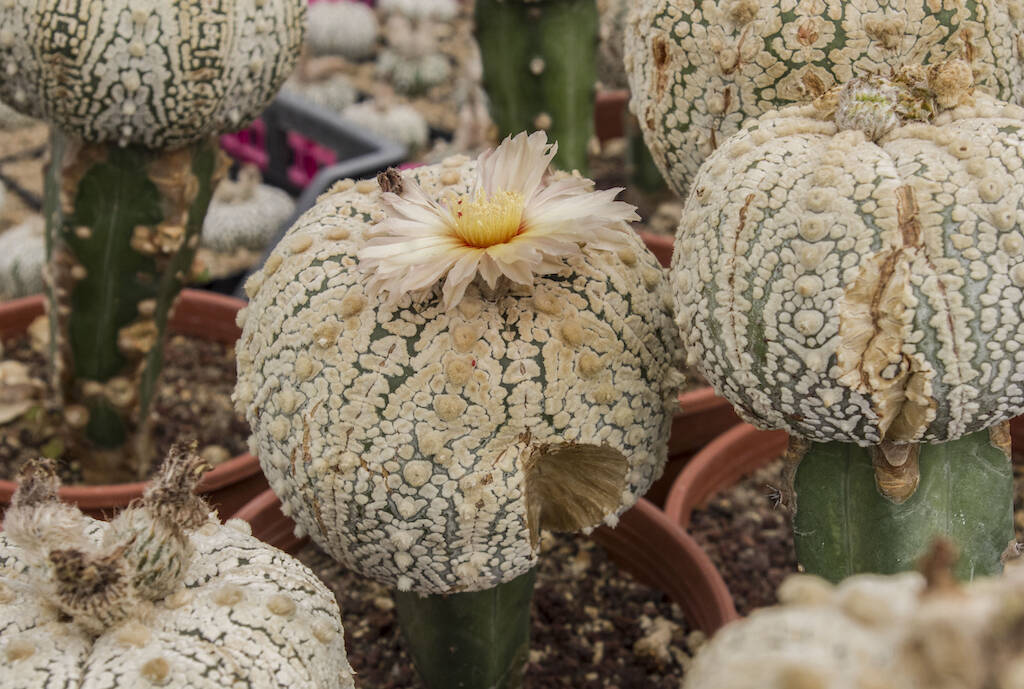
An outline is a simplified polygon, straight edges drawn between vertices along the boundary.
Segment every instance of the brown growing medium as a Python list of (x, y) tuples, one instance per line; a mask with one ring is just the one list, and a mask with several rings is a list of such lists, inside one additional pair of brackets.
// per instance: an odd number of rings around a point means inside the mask
[[(235, 378), (234, 347), (223, 343), (172, 335), (168, 341), (165, 364), (154, 408), (157, 418), (153, 424), (153, 440), (158, 458), (165, 455), (173, 443), (191, 438), (197, 440), (199, 450), (211, 464), (216, 464), (247, 451), (248, 424), (234, 412), (230, 398)], [(25, 461), (53, 450), (63, 434), (61, 416), (58, 412), (39, 409), (0, 427), (0, 479), (12, 479)], [(109, 468), (112, 473), (98, 476), (85, 475), (82, 467), (90, 465), (79, 450), (70, 450), (61, 455), (58, 470), (64, 483), (108, 483), (133, 480), (127, 467)], [(32, 377), (46, 380), (48, 367), (44, 356), (31, 348), (27, 335), (3, 341), (4, 357), (26, 363)]]

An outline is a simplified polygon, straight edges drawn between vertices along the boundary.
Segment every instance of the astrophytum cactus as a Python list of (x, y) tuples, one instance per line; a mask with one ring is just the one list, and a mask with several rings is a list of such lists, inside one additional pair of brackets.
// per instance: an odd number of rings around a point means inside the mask
[(73, 445), (130, 455), (131, 477), (141, 474), (153, 459), (147, 432), (169, 312), (190, 268), (211, 194), (225, 168), (215, 135), (240, 127), (260, 113), (291, 70), (302, 42), (304, 0), (220, 0), (198, 3), (181, 0), (140, 3), (127, 0), (11, 0), (0, 4), (0, 97), (15, 108), (53, 123), (52, 160), (47, 176), (45, 206), (49, 269), (48, 304), (55, 389), (66, 408), (74, 407), (81, 433)]
[(914, 571), (891, 576), (857, 575), (835, 586), (814, 576), (794, 574), (779, 587), (780, 605), (755, 611), (749, 617), (726, 626), (699, 651), (685, 678), (683, 689), (1019, 689), (1024, 685), (1024, 652), (1021, 647), (1021, 631), (1024, 626), (1024, 567), (1011, 563), (1002, 577), (982, 578), (963, 587), (951, 583), (948, 573), (929, 562), (924, 576)]
[(1024, 86), (1024, 6), (1017, 1), (985, 0), (974, 2), (915, 0), (848, 2), (841, 0), (720, 0), (641, 0), (635, 4), (626, 33), (626, 64), (632, 96), (631, 108), (641, 124), (648, 147), (670, 186), (683, 198), (702, 161), (738, 129), (745, 120), (769, 110), (813, 97), (854, 77), (882, 73), (905, 62), (936, 63), (959, 56), (969, 61), (980, 91), (1016, 103)]
[(22, 471), (0, 538), (0, 689), (36, 689), (40, 687), (213, 689), (241, 686), (257, 689), (352, 689), (353, 675), (346, 658), (339, 612), (333, 594), (302, 564), (252, 537), (247, 524), (235, 519), (222, 526), (205, 503), (191, 492), (203, 469), (197, 455), (174, 450), (139, 504), (132, 505), (110, 522), (95, 521), (57, 499), (58, 480), (49, 461), (30, 462)]
[(562, 169), (587, 172), (589, 143), (594, 134), (593, 114), (595, 95), (599, 16), (595, 0), (552, 0), (541, 2), (526, 0), (478, 0), (475, 4), (475, 34), (483, 60), (483, 83), (489, 97), (491, 114), (501, 137), (525, 130), (544, 130), (560, 146), (554, 165)]
[[(472, 686), (493, 686), (496, 674), (467, 675), (482, 653), (525, 652), (529, 596), (541, 529), (574, 531), (614, 522), (661, 473), (677, 385), (678, 338), (670, 316), (668, 286), (658, 263), (624, 221), (634, 218), (633, 207), (612, 200), (618, 190), (593, 192), (585, 179), (545, 171), (555, 151), (541, 132), (509, 139), (474, 162), (462, 157), (365, 182), (341, 183), (298, 221), (246, 287), (252, 302), (241, 314), (236, 403), (253, 426), (252, 448), (285, 509), (312, 538), (346, 566), (398, 590), (399, 610), (433, 606), (419, 640), (435, 647), (480, 645), (486, 648), (456, 654), (413, 651), (431, 686), (455, 686), (454, 676)], [(457, 625), (440, 609), (466, 600), (471, 612)], [(492, 614), (508, 598), (516, 599), (517, 619)], [(504, 677), (513, 661), (507, 658), (489, 668)]]
[(952, 536), (964, 553), (958, 572), (966, 577), (999, 569), (998, 557), (1012, 535), (1008, 420), (1024, 411), (1024, 323), (1019, 306), (1024, 295), (1024, 167), (1023, 110), (973, 90), (969, 64), (955, 60), (928, 67), (907, 65), (888, 77), (859, 77), (807, 104), (767, 113), (721, 144), (696, 177), (679, 226), (672, 272), (677, 314), (691, 358), (713, 384), (750, 422), (791, 432), (791, 459), (800, 463), (795, 476), (797, 549), (805, 568), (834, 578), (862, 570), (888, 572), (908, 567), (937, 532)]

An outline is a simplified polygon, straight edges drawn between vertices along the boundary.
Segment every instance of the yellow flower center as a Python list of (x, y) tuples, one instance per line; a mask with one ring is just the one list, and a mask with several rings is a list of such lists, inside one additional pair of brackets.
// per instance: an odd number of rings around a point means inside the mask
[(504, 191), (498, 192), (489, 198), (485, 196), (483, 191), (479, 191), (474, 199), (464, 196), (458, 198), (451, 206), (455, 219), (455, 232), (467, 245), (477, 248), (485, 248), (496, 244), (508, 242), (520, 232), (524, 202), (523, 195), (516, 192)]

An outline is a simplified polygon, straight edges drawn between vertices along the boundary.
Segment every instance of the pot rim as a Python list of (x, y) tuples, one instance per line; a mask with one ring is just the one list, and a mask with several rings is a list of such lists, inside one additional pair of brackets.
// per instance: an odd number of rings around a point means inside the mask
[(788, 445), (788, 434), (783, 430), (760, 430), (748, 423), (741, 423), (720, 435), (694, 455), (673, 483), (665, 503), (665, 513), (671, 521), (685, 529), (689, 525), (692, 512), (714, 494), (735, 483), (744, 476), (782, 454)]

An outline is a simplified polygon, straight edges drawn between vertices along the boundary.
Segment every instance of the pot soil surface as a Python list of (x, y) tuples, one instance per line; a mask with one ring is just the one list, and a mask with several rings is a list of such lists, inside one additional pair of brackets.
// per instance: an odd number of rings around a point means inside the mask
[[(249, 428), (243, 417), (235, 413), (230, 397), (235, 384), (235, 354), (234, 345), (173, 334), (168, 339), (164, 369), (154, 407), (157, 418), (154, 424), (155, 458), (162, 458), (174, 442), (195, 439), (200, 452), (213, 466), (245, 452)], [(106, 467), (98, 477), (84, 467), (93, 466), (87, 456), (88, 450), (66, 447), (62, 439), (65, 435), (63, 416), (56, 408), (40, 405), (13, 421), (0, 426), (0, 479), (12, 480), (25, 460), (42, 455), (57, 459), (62, 481), (66, 484), (128, 482), (138, 480), (128, 467)], [(49, 373), (46, 358), (33, 348), (27, 334), (3, 341), (0, 359), (12, 359), (27, 365), (33, 378), (48, 382)]]
[[(743, 616), (757, 608), (777, 604), (776, 589), (785, 578), (798, 570), (793, 541), (790, 514), (778, 504), (778, 487), (782, 485), (782, 461), (780, 457), (714, 497), (706, 505), (692, 513), (688, 531), (705, 550), (719, 571), (733, 596), (737, 610)], [(1013, 454), (1015, 491), (1014, 506), (1014, 523), (1017, 541), (1024, 542), (1024, 450), (1015, 447)]]
[[(704, 639), (702, 631), (691, 632), (679, 607), (663, 594), (641, 584), (610, 562), (602, 548), (589, 539), (545, 532), (533, 604), (530, 659), (525, 676), (526, 689), (550, 689), (568, 687), (575, 689), (677, 689), (694, 648)], [(335, 591), (342, 613), (348, 657), (361, 685), (378, 689), (422, 689), (402, 642), (389, 590), (344, 569), (311, 543), (296, 555)]]

